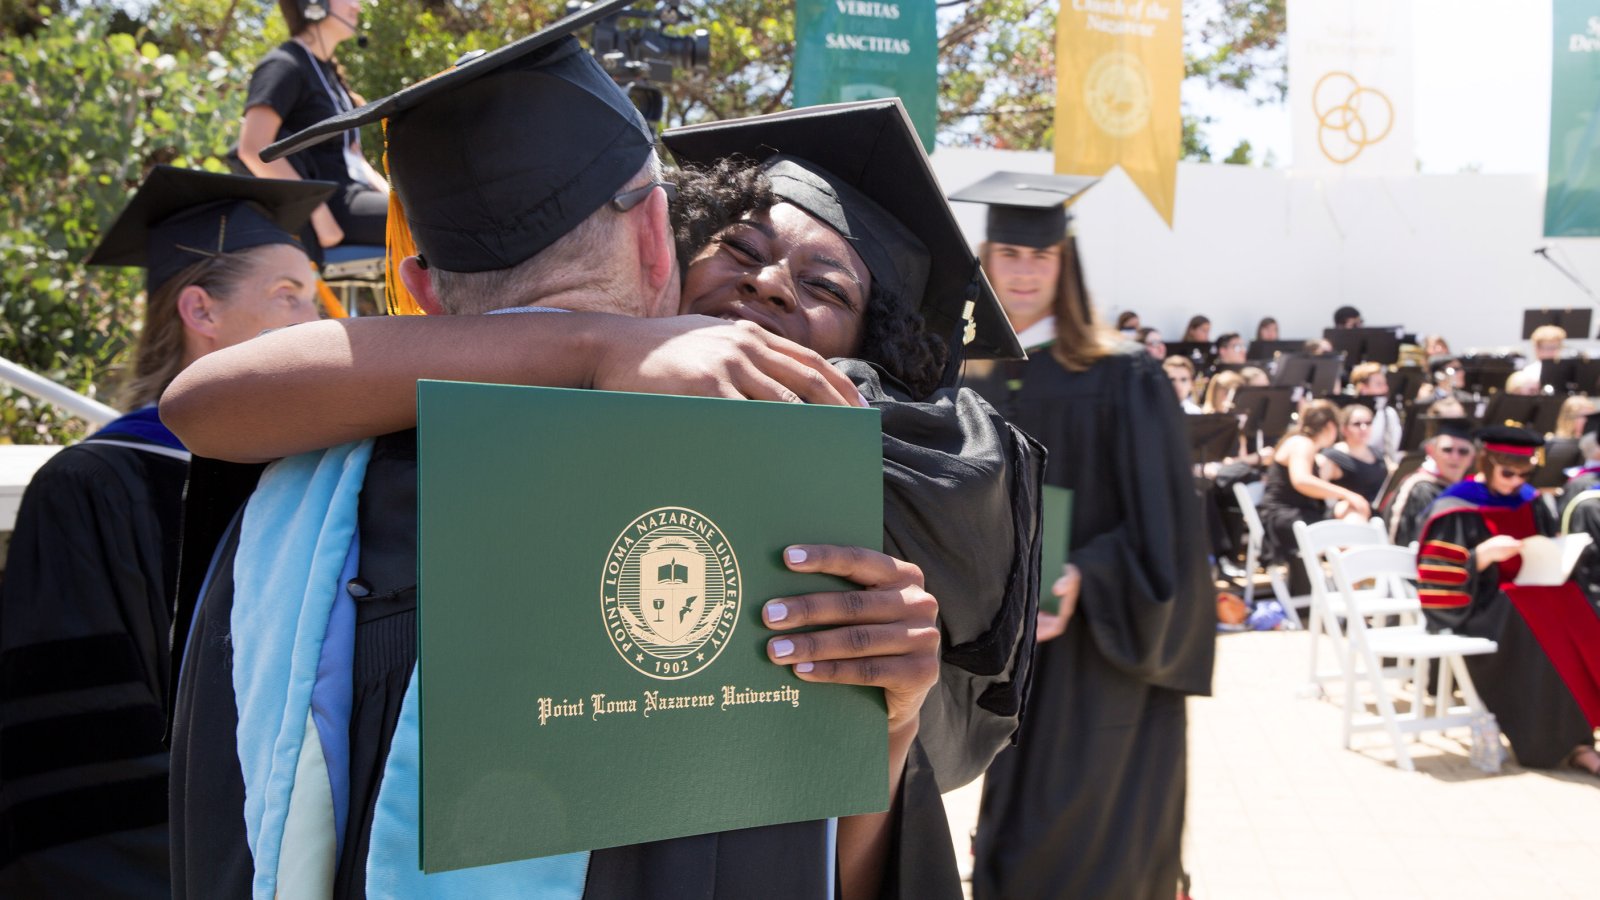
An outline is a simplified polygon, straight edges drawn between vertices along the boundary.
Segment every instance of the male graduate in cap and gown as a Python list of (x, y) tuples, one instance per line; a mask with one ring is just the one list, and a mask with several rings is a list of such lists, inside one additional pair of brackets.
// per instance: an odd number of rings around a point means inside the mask
[(1060, 615), (1040, 613), (1034, 683), (1017, 745), (998, 757), (986, 777), (975, 846), (973, 891), (975, 898), (1106, 897), (1170, 900), (1179, 890), (1186, 781), (1186, 697), (1210, 693), (1216, 615), (1182, 415), (1158, 363), (1138, 346), (1118, 343), (1093, 320), (1063, 203), (1090, 183), (1083, 178), (999, 173), (951, 197), (989, 204), (987, 240), (979, 251), (1003, 304), (1023, 335), (1044, 332), (1025, 363), (968, 363), (967, 380), (1049, 450), (1045, 482), (1073, 492), (1066, 570), (1042, 575), (1060, 599)]
[[(256, 768), (244, 736), (254, 727), (252, 688), (238, 679), (247, 640), (237, 626), (251, 576), (227, 571), (251, 558), (237, 529), (224, 546), (195, 620), (180, 681), (177, 744), (189, 782), (174, 794), (174, 819), (182, 849), (178, 881), (192, 893), (215, 883), (270, 893), (300, 874), (290, 868), (317, 869), (315, 885), (331, 880), (334, 896), (434, 896), (458, 887), (473, 897), (495, 887), (573, 896), (819, 896), (832, 880), (825, 823), (807, 823), (668, 841), (423, 878), (415, 870), (415, 813), (383, 799), (405, 776), (395, 768), (415, 743), (404, 719), (414, 648), (415, 463), (403, 434), (380, 439), (367, 461), (355, 520), (362, 548), (345, 591), (355, 600), (353, 660), (354, 684), (347, 745), (335, 735), (316, 734), (330, 773), (349, 771), (348, 782), (335, 787), (335, 835), (317, 838), (308, 856), (290, 852), (296, 835), (257, 816), (249, 799)], [(549, 207), (552, 185), (564, 192), (562, 207), (582, 211), (650, 189), (649, 175), (626, 179), (648, 156), (649, 137), (631, 109), (594, 62), (556, 27), (373, 105), (366, 113), (389, 115), (389, 156), (393, 178), (416, 237), (418, 255), (401, 264), (401, 276), (427, 306), (441, 301), (422, 266), (455, 273), (521, 266), (520, 257), (556, 245), (569, 222), (507, 235), (501, 221), (527, 221)], [(572, 119), (591, 126), (538, 153), (503, 117), (537, 128), (545, 121)], [(464, 173), (433, 164), (481, 130), (496, 134), (506, 157), (486, 151)], [(497, 194), (494, 203), (523, 204), (526, 210), (500, 209), (455, 182), (494, 181), (520, 177), (522, 189)], [(668, 282), (656, 280), (652, 255), (642, 265), (649, 290), (668, 295)], [(243, 805), (246, 823), (226, 830), (208, 826)], [(910, 897), (904, 859), (896, 872), (882, 877)], [(236, 635), (232, 676), (217, 650), (230, 642), (230, 622)], [(840, 825), (840, 877), (848, 891), (846, 830)], [(901, 843), (914, 830), (905, 816), (895, 827)], [(532, 296), (500, 298), (507, 305), (544, 301)], [(562, 302), (572, 303), (585, 289), (573, 284)], [(337, 120), (321, 130), (333, 133), (352, 124)], [(643, 242), (658, 248), (659, 236), (646, 233)], [(236, 742), (230, 706), (239, 709)], [(533, 175), (508, 176), (505, 166)], [(990, 675), (1005, 673), (1005, 659)], [(594, 160), (610, 164), (603, 175)]]
[(1407, 546), (1418, 540), (1434, 503), (1444, 491), (1461, 480), (1471, 469), (1476, 450), (1465, 419), (1442, 419), (1429, 423), (1436, 431), (1422, 445), (1427, 458), (1417, 469), (1399, 483), (1379, 511), (1388, 523), (1389, 540), (1397, 546)]
[(167, 897), (167, 754), (162, 742), (168, 677), (169, 608), (176, 579), (180, 505), (190, 454), (156, 416), (155, 399), (177, 371), (200, 356), (266, 329), (316, 319), (314, 275), (295, 235), (334, 186), (325, 183), (264, 180), (157, 166), (107, 230), (88, 264), (146, 269), (147, 311), (125, 400), (132, 410), (54, 457), (34, 476), (20, 504), (0, 600), (0, 897)]
[(1490, 639), (1498, 643), (1497, 653), (1467, 657), (1467, 668), (1484, 703), (1495, 716), (1520, 765), (1547, 769), (1567, 765), (1600, 775), (1600, 755), (1595, 752), (1593, 728), (1600, 726), (1600, 617), (1573, 579), (1554, 585), (1517, 584), (1524, 539), (1558, 534), (1557, 524), (1528, 481), (1543, 442), (1539, 435), (1521, 428), (1497, 424), (1479, 432), (1478, 474), (1447, 489), (1433, 505), (1422, 534), (1418, 558), (1419, 594), (1430, 629)]

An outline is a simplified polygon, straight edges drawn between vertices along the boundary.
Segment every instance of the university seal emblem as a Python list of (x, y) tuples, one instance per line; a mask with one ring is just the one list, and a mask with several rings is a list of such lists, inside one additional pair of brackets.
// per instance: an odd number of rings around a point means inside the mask
[(725, 534), (701, 513), (679, 507), (662, 507), (639, 516), (624, 528), (607, 553), (601, 587), (602, 622), (614, 648), (632, 668), (655, 679), (682, 679), (709, 666), (725, 648), (736, 626), (742, 587), (737, 558)]
[(1092, 121), (1108, 135), (1119, 138), (1129, 137), (1144, 128), (1149, 121), (1152, 105), (1153, 91), (1148, 74), (1141, 60), (1131, 52), (1115, 51), (1100, 56), (1088, 67), (1083, 84), (1083, 101)]

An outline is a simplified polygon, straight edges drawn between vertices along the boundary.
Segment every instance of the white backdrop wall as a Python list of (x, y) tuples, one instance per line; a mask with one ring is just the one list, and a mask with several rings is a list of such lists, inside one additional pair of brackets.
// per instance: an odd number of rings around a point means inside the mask
[[(1175, 341), (1191, 314), (1204, 314), (1213, 321), (1212, 336), (1235, 330), (1252, 337), (1256, 321), (1269, 314), (1279, 319), (1284, 339), (1319, 336), (1339, 305), (1357, 306), (1368, 324), (1402, 324), (1419, 333), (1442, 332), (1456, 349), (1518, 347), (1524, 307), (1585, 307), (1593, 301), (1532, 250), (1542, 246), (1600, 292), (1600, 239), (1548, 241), (1542, 237), (1543, 176), (1468, 174), (1383, 177), (1297, 174), (1242, 166), (1180, 163), (1174, 227), (1169, 231), (1121, 170), (1114, 170), (1075, 204), (1075, 224), (1092, 299), (1108, 321), (1127, 308)], [(1050, 154), (940, 148), (931, 160), (947, 193), (997, 170), (1049, 172)], [(974, 243), (982, 236), (984, 208), (957, 202), (957, 219)]]

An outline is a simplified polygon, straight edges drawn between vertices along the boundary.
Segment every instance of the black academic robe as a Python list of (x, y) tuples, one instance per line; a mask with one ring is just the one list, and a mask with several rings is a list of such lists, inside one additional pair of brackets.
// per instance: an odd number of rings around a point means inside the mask
[(167, 897), (167, 758), (162, 743), (168, 664), (169, 604), (176, 573), (178, 522), (186, 462), (164, 447), (119, 434), (120, 446), (92, 439), (61, 451), (39, 470), (24, 493), (0, 591), (0, 897)]
[[(1593, 731), (1573, 694), (1525, 616), (1532, 611), (1557, 607), (1598, 619), (1572, 582), (1553, 588), (1518, 587), (1512, 584), (1521, 560), (1516, 558), (1476, 571), (1475, 548), (1496, 533), (1520, 537), (1556, 534), (1557, 525), (1542, 502), (1535, 500), (1511, 509), (1496, 509), (1448, 495), (1437, 501), (1423, 532), (1418, 556), (1419, 592), (1429, 628), (1494, 640), (1498, 652), (1464, 657), (1475, 688), (1510, 743), (1520, 765), (1541, 769), (1557, 766), (1575, 747), (1593, 743)], [(1586, 623), (1591, 634), (1600, 632), (1599, 620)]]
[(1593, 542), (1575, 570), (1575, 578), (1596, 608), (1600, 611), (1600, 490), (1600, 472), (1586, 467), (1566, 483), (1558, 500), (1558, 516), (1563, 533), (1588, 533)]
[(1390, 541), (1397, 546), (1407, 546), (1419, 540), (1423, 527), (1428, 519), (1430, 507), (1451, 484), (1439, 476), (1423, 469), (1418, 469), (1406, 478), (1395, 491), (1391, 506), (1386, 512)]
[(1100, 897), (1171, 900), (1179, 884), (1186, 783), (1186, 696), (1210, 692), (1216, 618), (1182, 416), (1159, 365), (1142, 352), (1118, 352), (1082, 372), (1067, 371), (1043, 347), (1023, 366), (969, 364), (967, 382), (1013, 412), (1015, 423), (1049, 449), (1045, 482), (1075, 491), (1068, 560), (1082, 572), (1079, 604), (1063, 635), (1038, 647), (1029, 705), (1016, 746), (999, 755), (986, 778), (977, 835), (973, 893), (979, 899)]
[[(885, 415), (885, 549), (922, 566), (929, 590), (946, 597), (940, 620), (946, 636), (940, 687), (931, 693), (900, 792), (883, 897), (959, 897), (961, 893), (939, 790), (944, 780), (975, 777), (1012, 734), (1022, 705), (1032, 647), (1031, 623), (1037, 591), (1037, 501), (1042, 453), (971, 394), (944, 393), (920, 404), (903, 402), (865, 366), (845, 364), (863, 392)], [(415, 656), (416, 486), (414, 432), (379, 438), (364, 484), (359, 508), (364, 596), (358, 604), (351, 736), (350, 823), (340, 855), (336, 897), (363, 897), (368, 834), (381, 771)], [(174, 737), (174, 896), (210, 896), (214, 885), (246, 890), (252, 868), (238, 811), (244, 801), (236, 753), (228, 626), (232, 604), (232, 549), (226, 546), (198, 611), (179, 682)], [(586, 898), (815, 897), (826, 891), (824, 823), (812, 821), (594, 851), (591, 857)], [(238, 496), (238, 478), (223, 477), (224, 491)]]

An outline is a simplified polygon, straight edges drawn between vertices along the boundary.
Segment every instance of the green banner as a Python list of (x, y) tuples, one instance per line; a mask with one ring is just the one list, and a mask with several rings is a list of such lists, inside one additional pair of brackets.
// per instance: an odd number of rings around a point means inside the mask
[(900, 96), (926, 150), (933, 151), (937, 110), (937, 42), (935, 4), (929, 0), (891, 0), (887, 3), (865, 0), (796, 0), (796, 45), (794, 61), (794, 105), (798, 107)]
[(1553, 0), (1553, 49), (1550, 145), (1544, 231), (1546, 237), (1578, 236), (1589, 237), (1600, 236), (1600, 0)]

